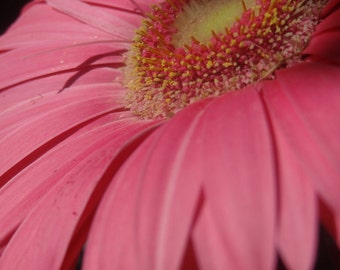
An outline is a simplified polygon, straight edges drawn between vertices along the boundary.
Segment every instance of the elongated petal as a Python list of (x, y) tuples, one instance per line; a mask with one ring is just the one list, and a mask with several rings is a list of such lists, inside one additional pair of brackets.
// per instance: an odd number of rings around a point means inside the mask
[[(265, 94), (269, 108), (272, 112), (274, 126), (285, 138), (285, 147), (289, 147), (294, 148), (302, 167), (306, 172), (323, 199), (327, 201), (338, 214), (340, 210), (340, 198), (337, 193), (340, 188), (340, 184), (338, 180), (340, 176), (340, 146), (338, 142), (340, 135), (340, 98), (339, 94), (340, 72), (340, 68), (336, 66), (331, 66), (320, 64), (304, 64), (280, 74), (279, 81), (282, 91), (272, 91), (272, 89), (266, 89)], [(301, 80), (301, 78), (309, 78), (305, 80)]]
[(128, 40), (133, 37), (136, 26), (125, 21), (116, 16), (114, 16), (108, 12), (90, 5), (84, 2), (76, 0), (46, 0), (47, 3), (53, 7), (83, 22), (101, 30), (109, 33), (116, 37), (120, 38), (124, 40)]
[[(181, 265), (181, 260), (190, 237), (191, 226), (195, 226), (195, 217), (199, 213), (202, 193), (210, 208), (216, 227), (212, 233), (222, 238), (224, 257), (220, 257), (212, 264), (217, 255), (206, 256), (209, 252), (204, 242), (193, 240), (193, 249), (198, 252), (199, 263), (205, 266), (214, 265), (221, 269), (227, 266), (233, 269), (257, 265), (261, 269), (271, 269), (275, 260), (274, 248), (274, 231), (275, 213), (273, 170), (271, 146), (269, 135), (260, 101), (254, 90), (240, 94), (228, 95), (211, 103), (202, 111), (199, 104), (189, 107), (156, 132), (137, 150), (117, 177), (117, 186), (110, 188), (96, 217), (90, 238), (86, 255), (86, 269), (108, 269), (113, 266), (122, 269), (129, 269), (138, 266), (142, 269), (178, 269)], [(263, 159), (255, 159), (260, 152)]]
[(231, 264), (226, 257), (226, 244), (223, 238), (221, 237), (219, 228), (218, 227), (216, 219), (211, 212), (211, 208), (208, 202), (205, 202), (201, 210), (193, 231), (193, 242), (195, 246), (195, 250), (200, 264), (200, 269), (226, 269)]
[(279, 204), (278, 231), (277, 235), (279, 252), (286, 266), (290, 269), (312, 269), (315, 262), (315, 257), (317, 249), (318, 223), (315, 190), (301, 166), (294, 149), (285, 146), (282, 142), (282, 134), (277, 134), (276, 139), (279, 146), (278, 151), (278, 167), (279, 189)]
[(124, 1), (118, 0), (91, 0), (86, 2), (93, 3), (97, 5), (100, 5), (113, 7), (124, 10), (134, 11), (139, 12), (143, 14), (150, 11), (151, 10), (151, 6), (158, 3), (162, 1), (163, 0), (122, 0)]
[[(198, 218), (198, 228), (193, 241), (198, 247), (198, 260), (204, 265), (204, 269), (272, 269), (275, 263), (274, 243), (275, 213), (276, 208), (275, 195), (275, 189), (276, 183), (275, 178), (274, 153), (265, 112), (256, 90), (251, 87), (243, 92), (223, 96), (210, 104), (201, 120), (195, 137), (207, 145), (201, 155), (206, 161), (202, 162), (204, 177), (204, 196), (208, 213), (214, 221), (207, 221), (207, 216), (202, 215), (202, 221)], [(217, 230), (212, 233), (211, 243), (208, 235), (199, 236), (199, 233), (206, 234), (212, 230)], [(222, 252), (217, 252), (218, 247), (224, 248)], [(212, 244), (205, 245), (204, 239)], [(216, 242), (216, 247), (212, 247)]]
[(54, 73), (41, 77), (26, 81), (18, 85), (12, 86), (10, 89), (0, 92), (0, 111), (6, 113), (15, 106), (22, 106), (23, 103), (40, 103), (40, 101), (45, 100), (44, 96), (50, 96), (68, 92), (79, 89), (79, 86), (90, 89), (91, 89), (92, 85), (94, 89), (98, 89), (100, 84), (105, 88), (108, 83), (112, 85), (112, 95), (116, 96), (119, 91), (122, 96), (125, 90), (119, 84), (120, 92), (116, 84), (112, 84), (112, 81), (120, 73), (119, 71), (108, 67), (88, 66), (83, 69), (81, 68), (58, 73)]
[[(116, 129), (113, 133), (112, 125), (110, 129), (107, 129), (97, 142), (91, 144), (92, 153), (86, 152), (79, 156), (78, 161), (67, 174), (59, 179), (57, 184), (41, 199), (37, 205), (28, 216), (15, 234), (6, 248), (0, 259), (0, 268), (7, 269), (30, 269), (35, 270), (42, 269), (69, 269), (75, 261), (75, 257), (69, 258), (66, 252), (75, 231), (77, 226), (84, 230), (84, 226), (88, 226), (87, 220), (92, 214), (106, 186), (111, 179), (118, 161), (114, 163), (114, 157), (125, 144), (139, 131), (146, 128), (141, 125), (130, 126), (128, 130), (119, 128), (119, 121)], [(82, 237), (75, 242), (75, 246), (71, 249), (75, 256), (81, 247), (84, 240), (85, 233)], [(90, 199), (90, 205), (86, 205)], [(14, 259), (18, 257), (19, 255), (20, 259)], [(64, 268), (61, 267), (64, 262)], [(87, 139), (91, 139), (90, 135)]]
[[(300, 269), (308, 269), (310, 263), (303, 263), (303, 268), (301, 262), (310, 260), (305, 248), (310, 249), (315, 240), (310, 229), (315, 230), (317, 226), (313, 220), (315, 202), (311, 201), (311, 191), (309, 187), (309, 181), (319, 196), (329, 204), (335, 215), (339, 215), (340, 203), (338, 192), (340, 188), (339, 181), (340, 174), (339, 165), (340, 150), (338, 140), (340, 133), (339, 111), (340, 103), (338, 87), (340, 71), (339, 67), (311, 63), (302, 65), (278, 74), (278, 85), (273, 89), (272, 84), (268, 83), (264, 91), (264, 97), (268, 106), (276, 136), (279, 158), (283, 159), (279, 165), (282, 187), (284, 189), (289, 188), (288, 184), (293, 180), (294, 190), (290, 195), (284, 193), (283, 216), (281, 226), (280, 245), (288, 263), (292, 268), (295, 264)], [(290, 208), (290, 215), (298, 217), (296, 222), (289, 224), (285, 218), (285, 212)], [(294, 211), (289, 204), (295, 201), (296, 206)], [(296, 254), (304, 255), (297, 258)], [(304, 81), (300, 78), (309, 78)], [(282, 241), (288, 238), (289, 242)], [(302, 243), (309, 243), (304, 246)], [(290, 202), (286, 200), (290, 197)]]
[[(25, 119), (21, 125), (4, 136), (0, 141), (0, 146), (2, 150), (0, 154), (0, 160), (2, 165), (0, 169), (0, 175), (4, 173), (27, 156), (48, 142), (65, 132), (89, 120), (118, 108), (122, 108), (120, 104), (116, 104), (111, 100), (111, 96), (107, 94), (103, 96), (88, 97), (85, 93), (83, 100), (80, 92), (78, 96), (73, 96), (72, 101), (64, 105), (53, 108), (48, 111), (43, 110), (40, 115), (32, 119)], [(23, 142), (22, 144), (18, 144), (18, 142)]]
[[(315, 192), (314, 186), (310, 179), (305, 167), (301, 165), (299, 149), (292, 147), (289, 143), (288, 135), (282, 132), (277, 127), (280, 123), (275, 116), (270, 121), (273, 125), (273, 136), (276, 147), (276, 151), (277, 157), (276, 162), (278, 182), (278, 199), (279, 203), (278, 214), (278, 230), (277, 237), (279, 252), (286, 266), (290, 269), (311, 269), (314, 264), (314, 259), (317, 247), (317, 233), (318, 229), (317, 214), (317, 196)], [(272, 97), (276, 95), (276, 99), (271, 98), (269, 107), (273, 106), (282, 108), (285, 112), (286, 117), (293, 120), (296, 117), (293, 111), (289, 109), (291, 105), (286, 99), (282, 98), (282, 90), (279, 83), (275, 82), (269, 82), (266, 86), (266, 94)], [(290, 129), (296, 129), (291, 123)], [(296, 120), (296, 124), (300, 123)]]
[(116, 185), (110, 186), (94, 221), (86, 252), (85, 269), (178, 269), (185, 248), (190, 227), (200, 192), (200, 173), (199, 168), (185, 165), (188, 160), (187, 146), (195, 139), (194, 133), (202, 105), (196, 104), (187, 112), (170, 122), (174, 124), (158, 130), (134, 154), (116, 179)]
[[(41, 94), (38, 98), (27, 100), (8, 109), (0, 112), (1, 121), (0, 126), (0, 137), (4, 137), (12, 130), (20, 126), (29, 119), (34, 119), (41, 115), (60, 107), (64, 106), (75, 101), (92, 99), (94, 95), (106, 97), (111, 96), (110, 100), (115, 97), (117, 100), (122, 99), (122, 87), (118, 85), (118, 87), (111, 83), (112, 84), (89, 84), (86, 86), (67, 88), (63, 93), (51, 93), (44, 95)], [(13, 92), (11, 95), (15, 95)]]
[[(41, 77), (52, 75), (61, 72), (65, 72), (69, 70), (84, 68), (91, 65), (100, 65), (113, 66), (119, 64), (121, 67), (122, 58), (121, 54), (122, 48), (117, 51), (111, 46), (108, 44), (93, 44), (88, 46), (78, 47), (59, 47), (51, 43), (17, 50), (0, 55), (1, 65), (7, 66), (0, 75), (0, 89), (4, 90), (13, 85), (22, 83), (29, 80), (38, 79)], [(12, 60), (16, 58), (16, 62)], [(34, 65), (31, 64), (33, 60)]]
[(3, 206), (0, 210), (0, 242), (4, 245), (10, 233), (12, 233), (27, 214), (39, 201), (46, 192), (50, 189), (78, 163), (88, 155), (95, 151), (98, 140), (102, 140), (103, 136), (111, 135), (117, 133), (117, 130), (121, 129), (127, 125), (131, 125), (130, 120), (120, 121), (124, 123), (114, 123), (118, 119), (114, 119), (122, 116), (118, 115), (110, 114), (86, 125), (63, 142), (36, 161), (31, 163), (26, 168), (11, 179), (5, 186), (0, 189), (0, 201)]
[(0, 37), (0, 51), (8, 50), (41, 44), (47, 42), (55, 42), (55, 45), (61, 45), (68, 46), (82, 43), (103, 41), (108, 40), (112, 40), (112, 35), (110, 34), (93, 28), (53, 9), (44, 3), (32, 3), (25, 9), (24, 9), (19, 18), (11, 25), (10, 30)]

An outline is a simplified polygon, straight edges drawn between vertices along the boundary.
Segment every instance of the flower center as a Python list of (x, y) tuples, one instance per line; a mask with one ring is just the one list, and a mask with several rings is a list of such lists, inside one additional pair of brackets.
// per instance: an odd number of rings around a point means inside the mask
[(247, 6), (249, 7), (255, 5), (255, 0), (248, 0), (243, 2), (238, 0), (231, 0), (227, 1), (223, 0), (218, 0), (214, 1), (192, 1), (183, 6), (182, 12), (179, 13), (174, 23), (174, 27), (178, 30), (173, 36), (172, 41), (175, 47), (181, 47), (187, 44), (190, 44), (193, 36), (197, 40), (203, 43), (208, 43), (211, 38), (212, 32), (220, 34), (224, 32), (226, 28), (230, 28), (237, 19), (241, 17)]
[(137, 31), (130, 50), (126, 56), (126, 66), (123, 71), (124, 75), (124, 83), (128, 89), (126, 97), (127, 107), (134, 111), (143, 118), (169, 117), (189, 104), (209, 96), (215, 96), (238, 89), (261, 80), (274, 78), (276, 69), (289, 66), (301, 60), (301, 54), (306, 47), (318, 22), (321, 9), (326, 4), (328, 0), (241, 0), (168, 0), (158, 5), (153, 7), (153, 11), (145, 17), (141, 27)]

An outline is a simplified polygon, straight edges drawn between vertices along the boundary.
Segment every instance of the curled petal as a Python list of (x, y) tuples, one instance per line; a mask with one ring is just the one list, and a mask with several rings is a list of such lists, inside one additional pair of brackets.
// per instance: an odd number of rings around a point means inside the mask
[(316, 61), (322, 61), (332, 63), (340, 64), (340, 48), (338, 45), (340, 42), (340, 24), (339, 20), (340, 12), (340, 8), (336, 9), (323, 20), (317, 27), (310, 44), (304, 52), (304, 53), (312, 55), (310, 56)]

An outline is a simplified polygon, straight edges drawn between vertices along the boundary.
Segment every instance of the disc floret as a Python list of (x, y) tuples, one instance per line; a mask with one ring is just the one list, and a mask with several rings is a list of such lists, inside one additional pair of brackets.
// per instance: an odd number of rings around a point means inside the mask
[[(298, 62), (301, 58), (301, 54), (306, 47), (319, 20), (319, 13), (326, 1), (262, 0), (255, 1), (219, 0), (168, 0), (154, 7), (152, 12), (146, 16), (141, 26), (136, 33), (131, 49), (126, 56), (126, 66), (124, 70), (124, 82), (128, 89), (126, 98), (128, 107), (144, 118), (168, 117), (191, 103), (209, 96), (217, 96), (229, 91), (237, 90), (247, 85), (261, 80), (274, 78), (276, 69)], [(195, 29), (207, 31), (205, 26), (218, 16), (224, 16), (216, 24), (223, 23), (223, 18), (231, 15), (223, 13), (215, 15), (210, 13), (217, 6), (230, 5), (234, 1), (235, 5), (241, 5), (241, 13), (235, 15), (235, 21), (231, 24), (226, 22), (224, 27), (218, 26), (212, 28), (209, 36), (205, 33), (192, 33), (187, 29)], [(192, 11), (198, 12), (200, 21), (195, 21)], [(189, 18), (187, 24), (184, 18)]]

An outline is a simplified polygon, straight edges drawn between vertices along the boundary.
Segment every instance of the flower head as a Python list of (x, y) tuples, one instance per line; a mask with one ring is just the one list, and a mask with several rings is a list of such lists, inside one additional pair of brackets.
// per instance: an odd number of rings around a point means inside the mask
[(244, 2), (236, 0), (190, 1), (170, 0), (153, 7), (153, 12), (147, 16), (137, 34), (127, 58), (127, 67), (125, 71), (125, 83), (129, 90), (127, 97), (129, 107), (144, 117), (150, 118), (160, 116), (166, 117), (172, 115), (180, 109), (196, 101), (206, 97), (220, 95), (228, 91), (240, 89), (249, 84), (257, 82), (266, 78), (274, 78), (273, 72), (280, 67), (284, 67), (300, 60), (302, 52), (306, 47), (316, 26), (320, 19), (320, 13), (325, 1), (252, 1)]
[[(164, 1), (114, 0), (35, 0), (25, 7), (20, 17), (0, 39), (0, 150), (0, 269), (73, 269), (82, 256), (84, 269), (272, 269), (279, 264), (289, 269), (311, 269), (316, 262), (319, 223), (334, 243), (334, 251), (340, 245), (339, 146), (340, 22), (339, 0), (323, 1), (274, 1), (170, 0)], [(233, 15), (226, 21), (223, 15), (230, 10)]]

